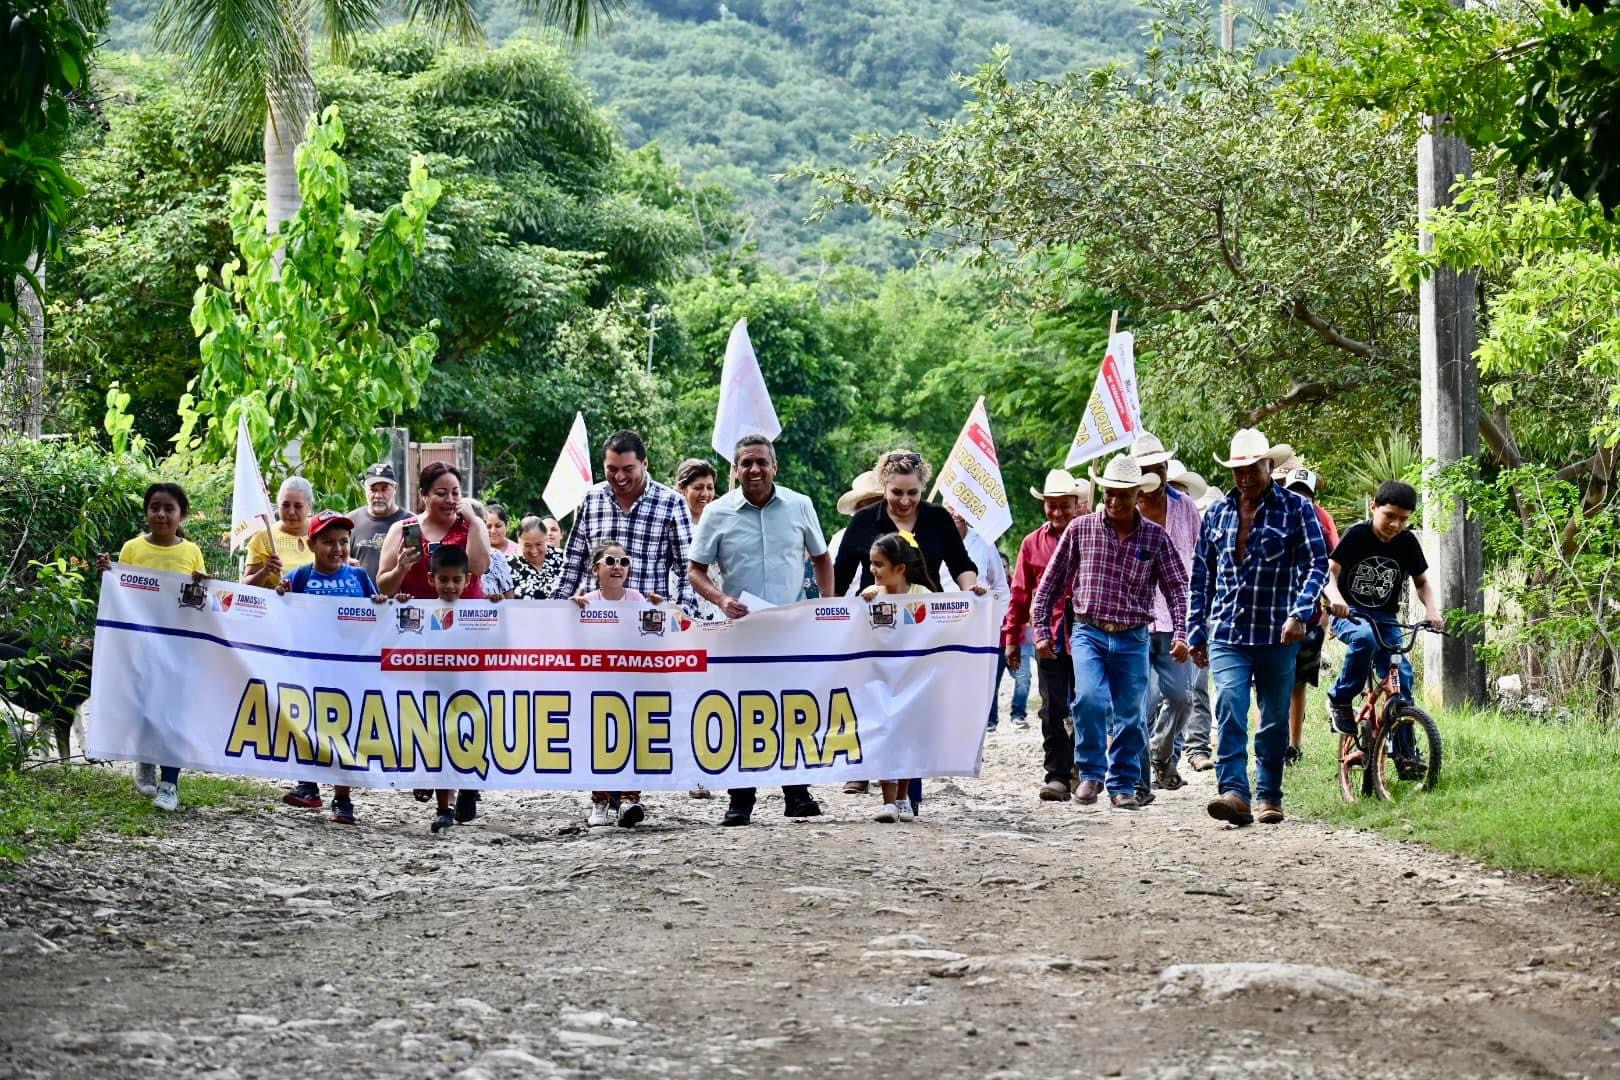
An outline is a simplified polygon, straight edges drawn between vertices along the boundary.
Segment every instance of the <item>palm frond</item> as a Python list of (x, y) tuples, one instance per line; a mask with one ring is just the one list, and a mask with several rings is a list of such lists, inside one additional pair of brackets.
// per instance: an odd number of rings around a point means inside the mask
[(483, 39), (481, 24), (472, 0), (409, 0), (406, 6), (407, 18), (414, 23), (419, 21), (440, 36), (452, 37), (463, 44), (472, 44)]
[(537, 16), (547, 23), (559, 27), (575, 41), (583, 40), (594, 31), (605, 29), (625, 8), (623, 0), (519, 0), (519, 7), (525, 14)]
[(377, 0), (317, 0), (321, 19), (322, 36), (330, 59), (336, 63), (348, 62), (355, 41), (363, 34), (381, 27), (380, 6)]
[(297, 0), (163, 0), (153, 24), (153, 41), (161, 49), (179, 54), (193, 73), (191, 77), (208, 107), (214, 112), (216, 134), (237, 149), (250, 143), (261, 131), (269, 107), (300, 125), (314, 95), (307, 46), (308, 9)]

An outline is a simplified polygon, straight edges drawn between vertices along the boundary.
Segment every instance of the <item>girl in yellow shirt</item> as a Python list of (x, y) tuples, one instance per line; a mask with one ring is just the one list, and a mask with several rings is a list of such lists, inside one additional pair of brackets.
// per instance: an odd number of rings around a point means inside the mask
[[(207, 577), (203, 555), (196, 544), (184, 538), (181, 527), (189, 511), (189, 500), (183, 488), (177, 484), (160, 482), (148, 486), (143, 499), (148, 532), (123, 544), (118, 556), (119, 563), (159, 570), (191, 574), (195, 581)], [(163, 766), (160, 775), (152, 763), (137, 763), (135, 785), (142, 794), (152, 796), (154, 807), (171, 813), (179, 808), (178, 785), (179, 767)], [(100, 558), (100, 569), (105, 573), (112, 561), (104, 553)]]

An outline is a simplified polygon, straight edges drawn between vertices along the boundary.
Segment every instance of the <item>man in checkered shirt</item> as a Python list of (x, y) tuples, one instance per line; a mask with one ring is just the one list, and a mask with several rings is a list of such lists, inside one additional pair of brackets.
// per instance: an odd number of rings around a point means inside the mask
[[(1233, 437), (1229, 459), (1215, 459), (1232, 470), (1234, 489), (1205, 512), (1193, 561), (1188, 618), (1188, 639), (1195, 662), (1212, 670), (1216, 696), (1218, 798), (1207, 805), (1211, 817), (1239, 826), (1283, 821), (1281, 788), (1296, 657), (1327, 580), (1328, 549), (1312, 502), (1272, 481), (1272, 467), (1293, 452), (1286, 446), (1272, 447), (1263, 432), (1246, 428)], [(1260, 726), (1254, 737), (1257, 803), (1251, 811), (1248, 772), (1248, 722), (1252, 687), (1260, 712)]]
[(676, 582), (674, 599), (689, 613), (696, 613), (696, 599), (686, 573), (693, 526), (686, 500), (672, 489), (647, 476), (645, 443), (635, 431), (618, 431), (604, 442), (603, 465), (607, 479), (590, 490), (578, 510), (564, 555), (564, 566), (552, 599), (568, 599), (576, 593), (590, 572), (590, 552), (596, 544), (610, 540), (623, 544), (632, 561), (628, 585), (642, 593), (666, 595), (672, 580)]

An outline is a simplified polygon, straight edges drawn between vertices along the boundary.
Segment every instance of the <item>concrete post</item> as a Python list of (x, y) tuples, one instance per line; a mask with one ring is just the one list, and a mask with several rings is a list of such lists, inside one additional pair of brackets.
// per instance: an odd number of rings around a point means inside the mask
[[(1441, 268), (1422, 283), (1420, 290), (1420, 336), (1422, 456), (1429, 467), (1479, 457), (1479, 417), (1476, 322), (1476, 275)], [(1481, 539), (1479, 529), (1458, 507), (1447, 522), (1432, 501), (1425, 499), (1425, 546), (1438, 602), (1443, 609), (1477, 613), (1483, 610)], [(1431, 704), (1444, 709), (1484, 702), (1484, 672), (1470, 640), (1424, 635), (1424, 698)], [(1469, 146), (1445, 130), (1445, 118), (1430, 117), (1418, 147), (1419, 214), (1453, 203), (1452, 188), (1459, 177), (1472, 175)], [(1432, 248), (1432, 237), (1422, 232), (1419, 239), (1421, 250)]]
[(454, 448), (456, 465), (464, 477), (464, 491), (469, 495), (476, 496), (477, 490), (474, 471), (473, 436), (451, 436), (443, 440)]
[(388, 446), (382, 459), (392, 464), (398, 483), (396, 496), (400, 506), (414, 510), (416, 480), (409, 470), (408, 448), (409, 444), (409, 430), (402, 427), (380, 427), (374, 430), (388, 441)]
[(1230, 51), (1235, 47), (1235, 23), (1236, 15), (1235, 4), (1230, 0), (1225, 0), (1221, 5), (1219, 14), (1220, 24), (1220, 45), (1223, 50)]

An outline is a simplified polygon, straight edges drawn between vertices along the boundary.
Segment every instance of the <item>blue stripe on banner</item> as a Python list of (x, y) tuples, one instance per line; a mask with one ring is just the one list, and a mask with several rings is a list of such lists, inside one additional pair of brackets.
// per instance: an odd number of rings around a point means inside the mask
[[(97, 627), (200, 640), (224, 647), (294, 658), (336, 662), (380, 664), (381, 658), (379, 654), (364, 655), (309, 652), (234, 641), (204, 632), (98, 619)], [(977, 655), (994, 655), (1002, 650), (997, 646), (945, 645), (927, 649), (897, 650), (872, 650), (843, 654), (821, 655), (743, 656), (732, 657), (708, 656), (708, 664), (732, 664), (843, 662), (876, 658), (919, 657), (949, 653)]]
[(114, 629), (176, 637), (196, 639), (229, 648), (294, 658), (341, 662), (381, 664), (380, 654), (364, 655), (323, 653), (278, 648), (269, 646), (234, 641), (204, 632), (131, 623), (120, 621), (98, 619), (96, 626)]
[(843, 654), (819, 655), (742, 656), (734, 657), (708, 656), (708, 665), (733, 664), (832, 662), (842, 662), (875, 658), (891, 658), (920, 657), (948, 653), (981, 654), (997, 654), (1002, 650), (997, 646), (945, 645), (927, 649), (899, 650), (872, 650)]

